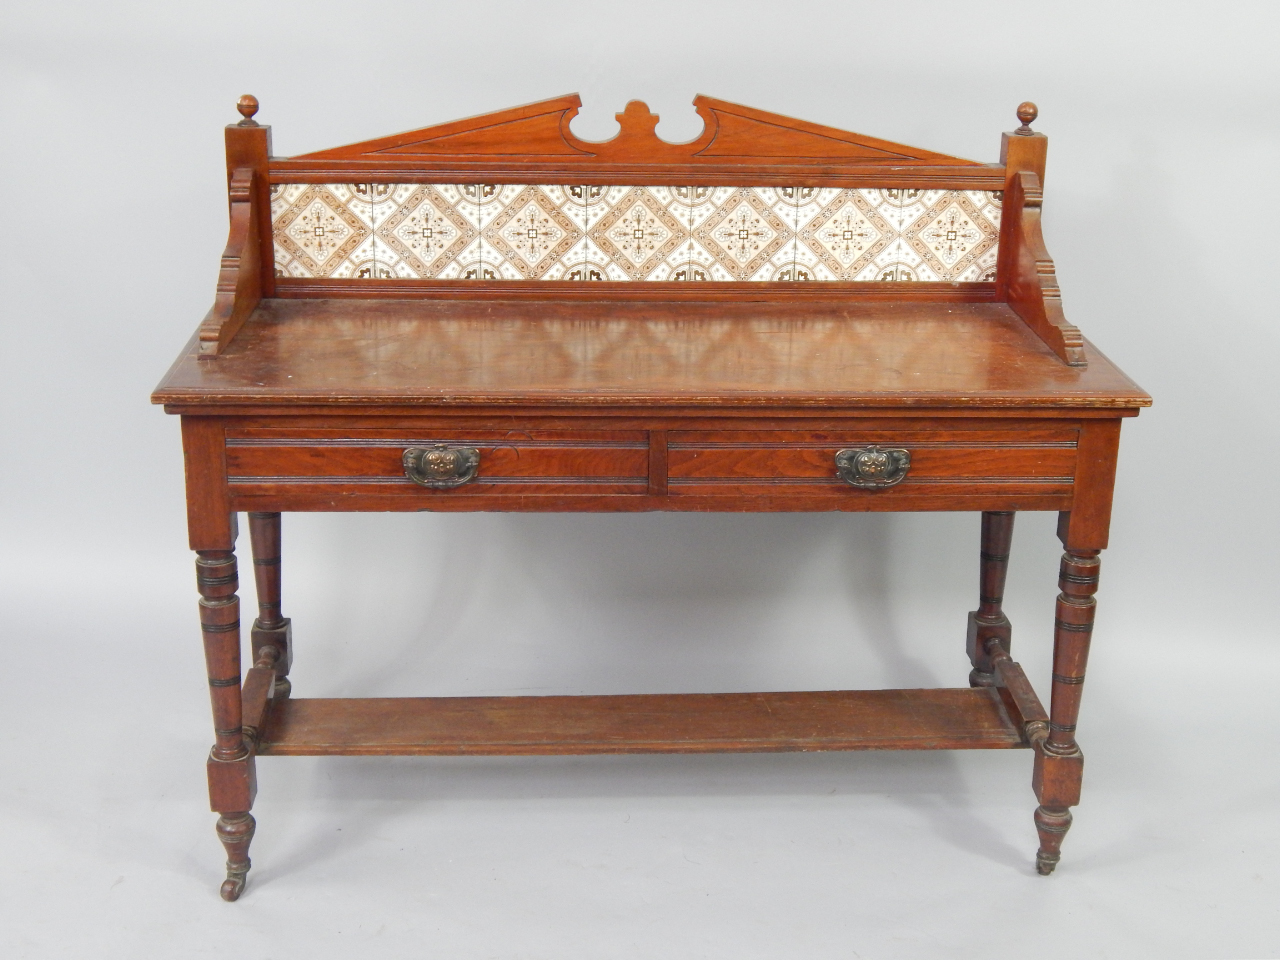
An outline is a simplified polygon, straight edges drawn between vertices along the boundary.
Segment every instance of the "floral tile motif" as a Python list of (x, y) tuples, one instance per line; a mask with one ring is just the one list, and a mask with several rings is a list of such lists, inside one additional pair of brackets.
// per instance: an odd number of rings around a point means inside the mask
[(806, 208), (803, 217), (804, 223), (798, 233), (799, 240), (806, 250), (804, 264), (812, 273), (812, 278), (820, 280), (855, 280), (872, 262), (874, 257), (890, 245), (896, 232), (859, 190), (846, 190), (799, 188), (798, 205), (802, 199)]
[(501, 260), (498, 270), (503, 277), (513, 270), (523, 279), (538, 279), (572, 249), (582, 237), (582, 231), (560, 208), (568, 198), (562, 188), (527, 186), (504, 200), (501, 205), (492, 208), (493, 217), (481, 230), (485, 250), (492, 250)]
[(788, 216), (787, 204), (777, 188), (737, 188), (729, 195), (719, 199), (710, 215), (693, 230), (694, 239), (706, 250), (729, 277), (736, 280), (773, 280), (778, 265), (773, 262), (774, 256), (782, 252), (784, 263), (793, 246), (794, 231), (782, 216)]
[(367, 246), (372, 234), (372, 214), (367, 185), (330, 184), (320, 185), (291, 184), (272, 186), (271, 195), (277, 274), (307, 277), (354, 276), (353, 268), (361, 253), (368, 253)]
[(601, 218), (590, 229), (590, 239), (601, 252), (624, 271), (631, 280), (646, 280), (687, 237), (687, 224), (678, 219), (669, 208), (669, 191), (639, 187), (634, 187), (611, 199)]
[(411, 279), (613, 281), (993, 281), (1000, 220), (1000, 193), (892, 188), (852, 189), (813, 187), (506, 185), (462, 184), (277, 184), (272, 187), (272, 212), (277, 274), (289, 277)]
[(411, 278), (438, 277), (476, 239), (478, 232), (456, 207), (458, 196), (456, 188), (448, 185), (397, 185), (389, 191), (389, 206), (377, 220), (375, 234), (392, 276)]

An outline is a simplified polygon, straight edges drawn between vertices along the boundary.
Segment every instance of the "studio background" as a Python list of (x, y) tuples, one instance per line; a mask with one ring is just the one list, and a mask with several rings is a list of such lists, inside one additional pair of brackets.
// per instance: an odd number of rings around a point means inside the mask
[[(1277, 351), (1277, 7), (1271, 3), (665, 3), (73, 3), (12, 3), (0, 14), (4, 211), (0, 219), (2, 616), (0, 952), (12, 957), (369, 956), (476, 958), (663, 957), (1280, 957), (1276, 585)], [(1155, 407), (1124, 426), (1113, 524), (1079, 736), (1088, 759), (1084, 793), (1057, 875), (1035, 877), (1030, 754), (860, 754), (715, 757), (263, 760), (249, 890), (234, 906), (216, 898), (223, 856), (206, 803), (203, 762), (211, 736), (184, 508), (178, 423), (146, 399), (209, 306), (227, 227), (222, 133), (240, 93), (255, 93), (279, 155), (292, 155), (577, 91), (585, 101), (574, 132), (606, 140), (628, 99), (645, 99), (669, 141), (696, 136), (695, 92), (976, 160), (993, 161), (1019, 101), (1033, 99), (1050, 140), (1044, 221), (1070, 321), (1155, 397)], [(294, 688), (302, 696), (639, 692), (964, 685), (964, 616), (977, 600), (978, 515), (285, 515), (285, 595), (297, 642)], [(1058, 555), (1053, 515), (1020, 516), (1006, 600), (1018, 658), (1046, 699)]]

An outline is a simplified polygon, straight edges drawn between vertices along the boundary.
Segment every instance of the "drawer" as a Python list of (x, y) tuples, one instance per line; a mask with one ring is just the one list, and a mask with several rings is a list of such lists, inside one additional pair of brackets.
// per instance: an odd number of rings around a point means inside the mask
[[(305, 487), (315, 492), (334, 491), (419, 499), (436, 497), (469, 498), (499, 494), (572, 496), (579, 494), (645, 493), (648, 481), (648, 434), (642, 431), (360, 430), (274, 430), (230, 429), (226, 441), (227, 476), (234, 495), (249, 496), (267, 491), (281, 493)], [(431, 451), (434, 447), (452, 451), (473, 451), (478, 458), (472, 475), (460, 468), (452, 475), (433, 474), (419, 459), (406, 468), (405, 451)], [(446, 451), (444, 464), (455, 455)], [(444, 485), (425, 485), (443, 479)], [(423, 483), (409, 478), (412, 471)]]
[[(1076, 467), (1078, 429), (1073, 425), (998, 424), (971, 429), (851, 429), (836, 431), (679, 431), (668, 434), (668, 489), (671, 496), (748, 496), (753, 492), (772, 495), (826, 495), (839, 498), (872, 497), (900, 500), (927, 495), (1000, 493), (1018, 495), (1061, 497), (1070, 495)], [(877, 479), (874, 465), (864, 470), (868, 460), (845, 470), (860, 486), (841, 479), (836, 456), (841, 451), (869, 451), (872, 456), (904, 449), (908, 454), (905, 474), (896, 480), (894, 462), (887, 464), (887, 473)], [(857, 453), (846, 456), (846, 462), (859, 459)]]

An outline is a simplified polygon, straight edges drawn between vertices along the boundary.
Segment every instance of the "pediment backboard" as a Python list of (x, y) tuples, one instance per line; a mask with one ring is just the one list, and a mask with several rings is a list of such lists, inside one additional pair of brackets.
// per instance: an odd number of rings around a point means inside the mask
[(495, 178), (495, 182), (526, 179), (535, 172), (545, 177), (569, 175), (585, 180), (623, 175), (645, 178), (646, 182), (688, 181), (689, 175), (722, 178), (725, 174), (748, 175), (758, 171), (773, 180), (798, 176), (883, 177), (886, 172), (925, 174), (966, 181), (996, 180), (991, 166), (698, 95), (692, 102), (704, 125), (701, 135), (684, 143), (668, 143), (655, 133), (659, 118), (642, 101), (631, 101), (617, 117), (621, 131), (611, 140), (596, 142), (579, 139), (569, 128), (582, 103), (578, 95), (573, 94), (507, 110), (272, 162), (273, 178), (286, 174), (335, 176), (342, 170), (378, 177), (402, 177), (410, 171), (424, 178), (448, 175)]

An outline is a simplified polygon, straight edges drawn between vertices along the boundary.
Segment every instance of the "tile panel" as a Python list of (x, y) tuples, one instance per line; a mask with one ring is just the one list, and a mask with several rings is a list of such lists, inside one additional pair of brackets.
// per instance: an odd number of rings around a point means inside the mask
[(500, 185), (466, 184), (275, 184), (271, 189), (276, 274), (310, 278), (610, 281), (796, 281), (801, 282), (994, 281), (1001, 207), (1001, 194), (987, 191), (809, 187)]

